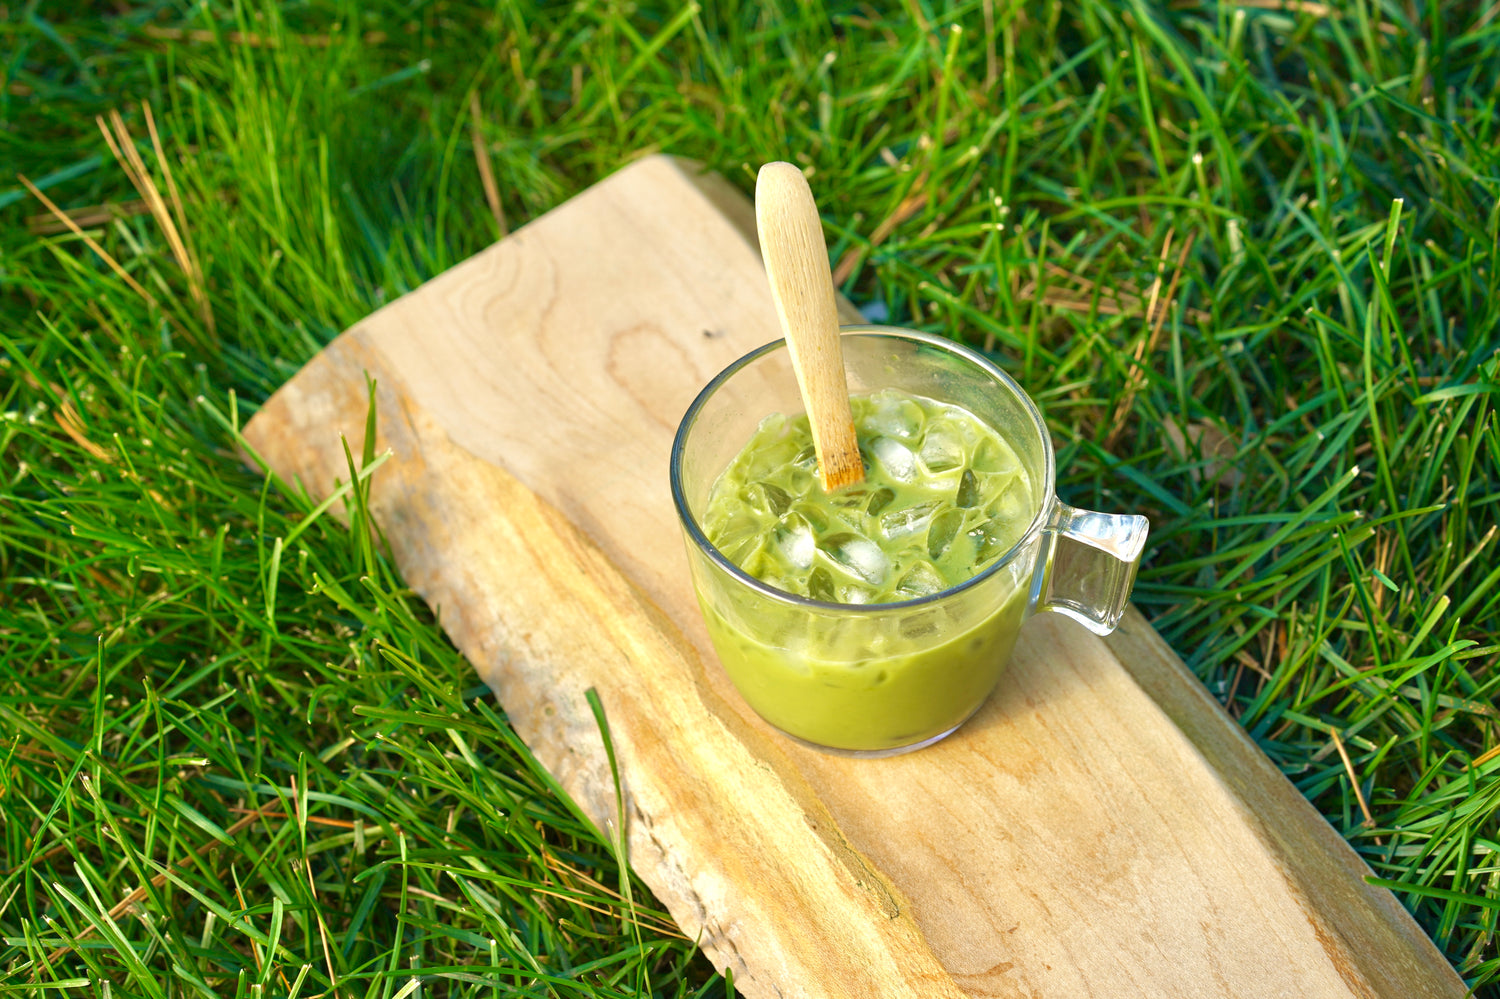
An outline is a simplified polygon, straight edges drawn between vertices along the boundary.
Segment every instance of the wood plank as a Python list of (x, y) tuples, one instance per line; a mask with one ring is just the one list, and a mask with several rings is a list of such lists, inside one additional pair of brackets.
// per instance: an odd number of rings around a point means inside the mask
[[(444, 628), (494, 690), (522, 738), (604, 830), (615, 831), (622, 806), (632, 866), (746, 996), (1462, 996), (1462, 983), (1391, 893), (1363, 882), (1367, 867), (1218, 707), (1137, 613), (1107, 642), (1052, 614), (1029, 621), (1000, 690), (959, 734), (922, 752), (873, 762), (818, 754), (775, 735), (741, 702), (714, 659), (693, 596), (665, 477), (675, 424), (700, 387), (730, 360), (777, 335), (776, 318), (754, 243), (749, 203), (722, 180), (661, 156), (643, 159), (351, 328), (283, 388), (248, 426), (245, 439), (280, 475), (323, 495), (345, 471), (339, 433), (361, 445), (366, 372), (378, 380), (379, 443), (395, 455), (375, 476), (373, 506), (406, 580), (433, 605)], [(585, 690), (599, 691), (621, 760), (625, 802), (617, 802)]]

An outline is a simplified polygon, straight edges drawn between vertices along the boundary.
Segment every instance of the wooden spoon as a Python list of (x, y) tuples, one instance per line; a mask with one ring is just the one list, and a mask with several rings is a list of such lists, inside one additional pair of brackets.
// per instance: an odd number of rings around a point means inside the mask
[(784, 161), (765, 164), (758, 173), (755, 200), (759, 239), (771, 289), (810, 424), (822, 487), (829, 492), (864, 481), (864, 469), (857, 445), (844, 368), (833, 284), (819, 215), (807, 181), (798, 167)]

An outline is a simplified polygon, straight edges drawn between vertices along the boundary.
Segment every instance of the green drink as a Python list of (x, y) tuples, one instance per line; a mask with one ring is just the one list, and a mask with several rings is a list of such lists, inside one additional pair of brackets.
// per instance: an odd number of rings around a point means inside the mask
[(1026, 606), (1026, 590), (1016, 587), (992, 616), (949, 638), (951, 622), (939, 613), (913, 616), (907, 630), (891, 634), (878, 627), (849, 626), (800, 645), (780, 646), (738, 627), (716, 607), (704, 605), (705, 619), (711, 638), (732, 681), (756, 712), (781, 730), (824, 748), (872, 753), (923, 745), (952, 731), (978, 709), (997, 682), (1015, 644)]
[(841, 341), (866, 478), (864, 483), (825, 495), (819, 485), (798, 386), (784, 341), (761, 347), (722, 371), (690, 406), (677, 432), (671, 459), (672, 496), (688, 543), (688, 565), (711, 640), (729, 677), (751, 707), (779, 730), (818, 747), (870, 757), (921, 748), (951, 733), (979, 708), (999, 680), (1025, 617), (1039, 611), (1059, 611), (1101, 635), (1111, 631), (1124, 612), (1146, 534), (1145, 518), (1078, 511), (1055, 498), (1055, 460), (1041, 415), (1026, 394), (987, 359), (961, 346), (918, 331), (865, 327), (847, 329)]
[[(1038, 507), (1028, 474), (1012, 447), (991, 427), (960, 407), (892, 389), (850, 399), (867, 478), (863, 484), (826, 494), (818, 481), (807, 416), (769, 415), (711, 488), (702, 523), (711, 543), (737, 566), (776, 589), (822, 602), (853, 605), (890, 604), (933, 596), (970, 579), (1011, 549), (1025, 533)], [(777, 643), (735, 628), (722, 609), (705, 604), (706, 620), (730, 676), (755, 710), (780, 728), (820, 745), (844, 749), (881, 750), (920, 742), (949, 730), (973, 711), (993, 686), (1014, 642), (1025, 605), (1024, 588), (1014, 586), (991, 615), (978, 621), (958, 622), (940, 606), (904, 615), (895, 628), (867, 620), (815, 632), (788, 626)]]
[(865, 483), (826, 494), (819, 484), (807, 416), (768, 416), (712, 488), (703, 522), (710, 541), (735, 564), (778, 589), (826, 602), (856, 604), (895, 602), (934, 594), (968, 579), (1019, 541), (1036, 511), (1030, 480), (1014, 451), (995, 430), (957, 406), (889, 389), (850, 401), (866, 473)]

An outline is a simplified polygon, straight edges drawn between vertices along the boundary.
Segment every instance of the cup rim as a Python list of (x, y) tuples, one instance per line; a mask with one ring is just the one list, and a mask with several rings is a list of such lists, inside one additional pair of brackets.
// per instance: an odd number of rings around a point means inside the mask
[(964, 344), (921, 330), (878, 324), (841, 325), (841, 336), (867, 335), (921, 342), (959, 357), (986, 373), (1013, 393), (1021, 402), (1042, 444), (1044, 463), (1044, 490), (1034, 518), (1015, 544), (980, 573), (936, 593), (897, 602), (862, 604), (851, 604), (823, 601), (795, 594), (770, 586), (734, 564), (710, 542), (687, 503), (683, 481), (682, 464), (688, 434), (702, 408), (720, 387), (743, 368), (771, 352), (787, 347), (784, 337), (755, 348), (728, 365), (701, 390), (686, 411), (675, 434), (670, 459), (670, 487), (679, 520), (697, 548), (737, 581), (771, 600), (795, 606), (860, 615), (916, 608), (936, 603), (978, 586), (1008, 565), (1044, 530), (1055, 504), (1055, 453), (1042, 414), (1030, 396), (1005, 372), (985, 356)]

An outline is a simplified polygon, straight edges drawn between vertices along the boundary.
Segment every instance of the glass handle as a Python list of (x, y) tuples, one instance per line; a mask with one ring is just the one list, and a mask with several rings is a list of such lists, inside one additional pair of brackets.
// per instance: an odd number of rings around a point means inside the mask
[(1053, 611), (1074, 619), (1099, 636), (1113, 632), (1127, 606), (1150, 525), (1144, 516), (1111, 514), (1077, 509), (1057, 500), (1046, 530), (1031, 602), (1036, 611)]

